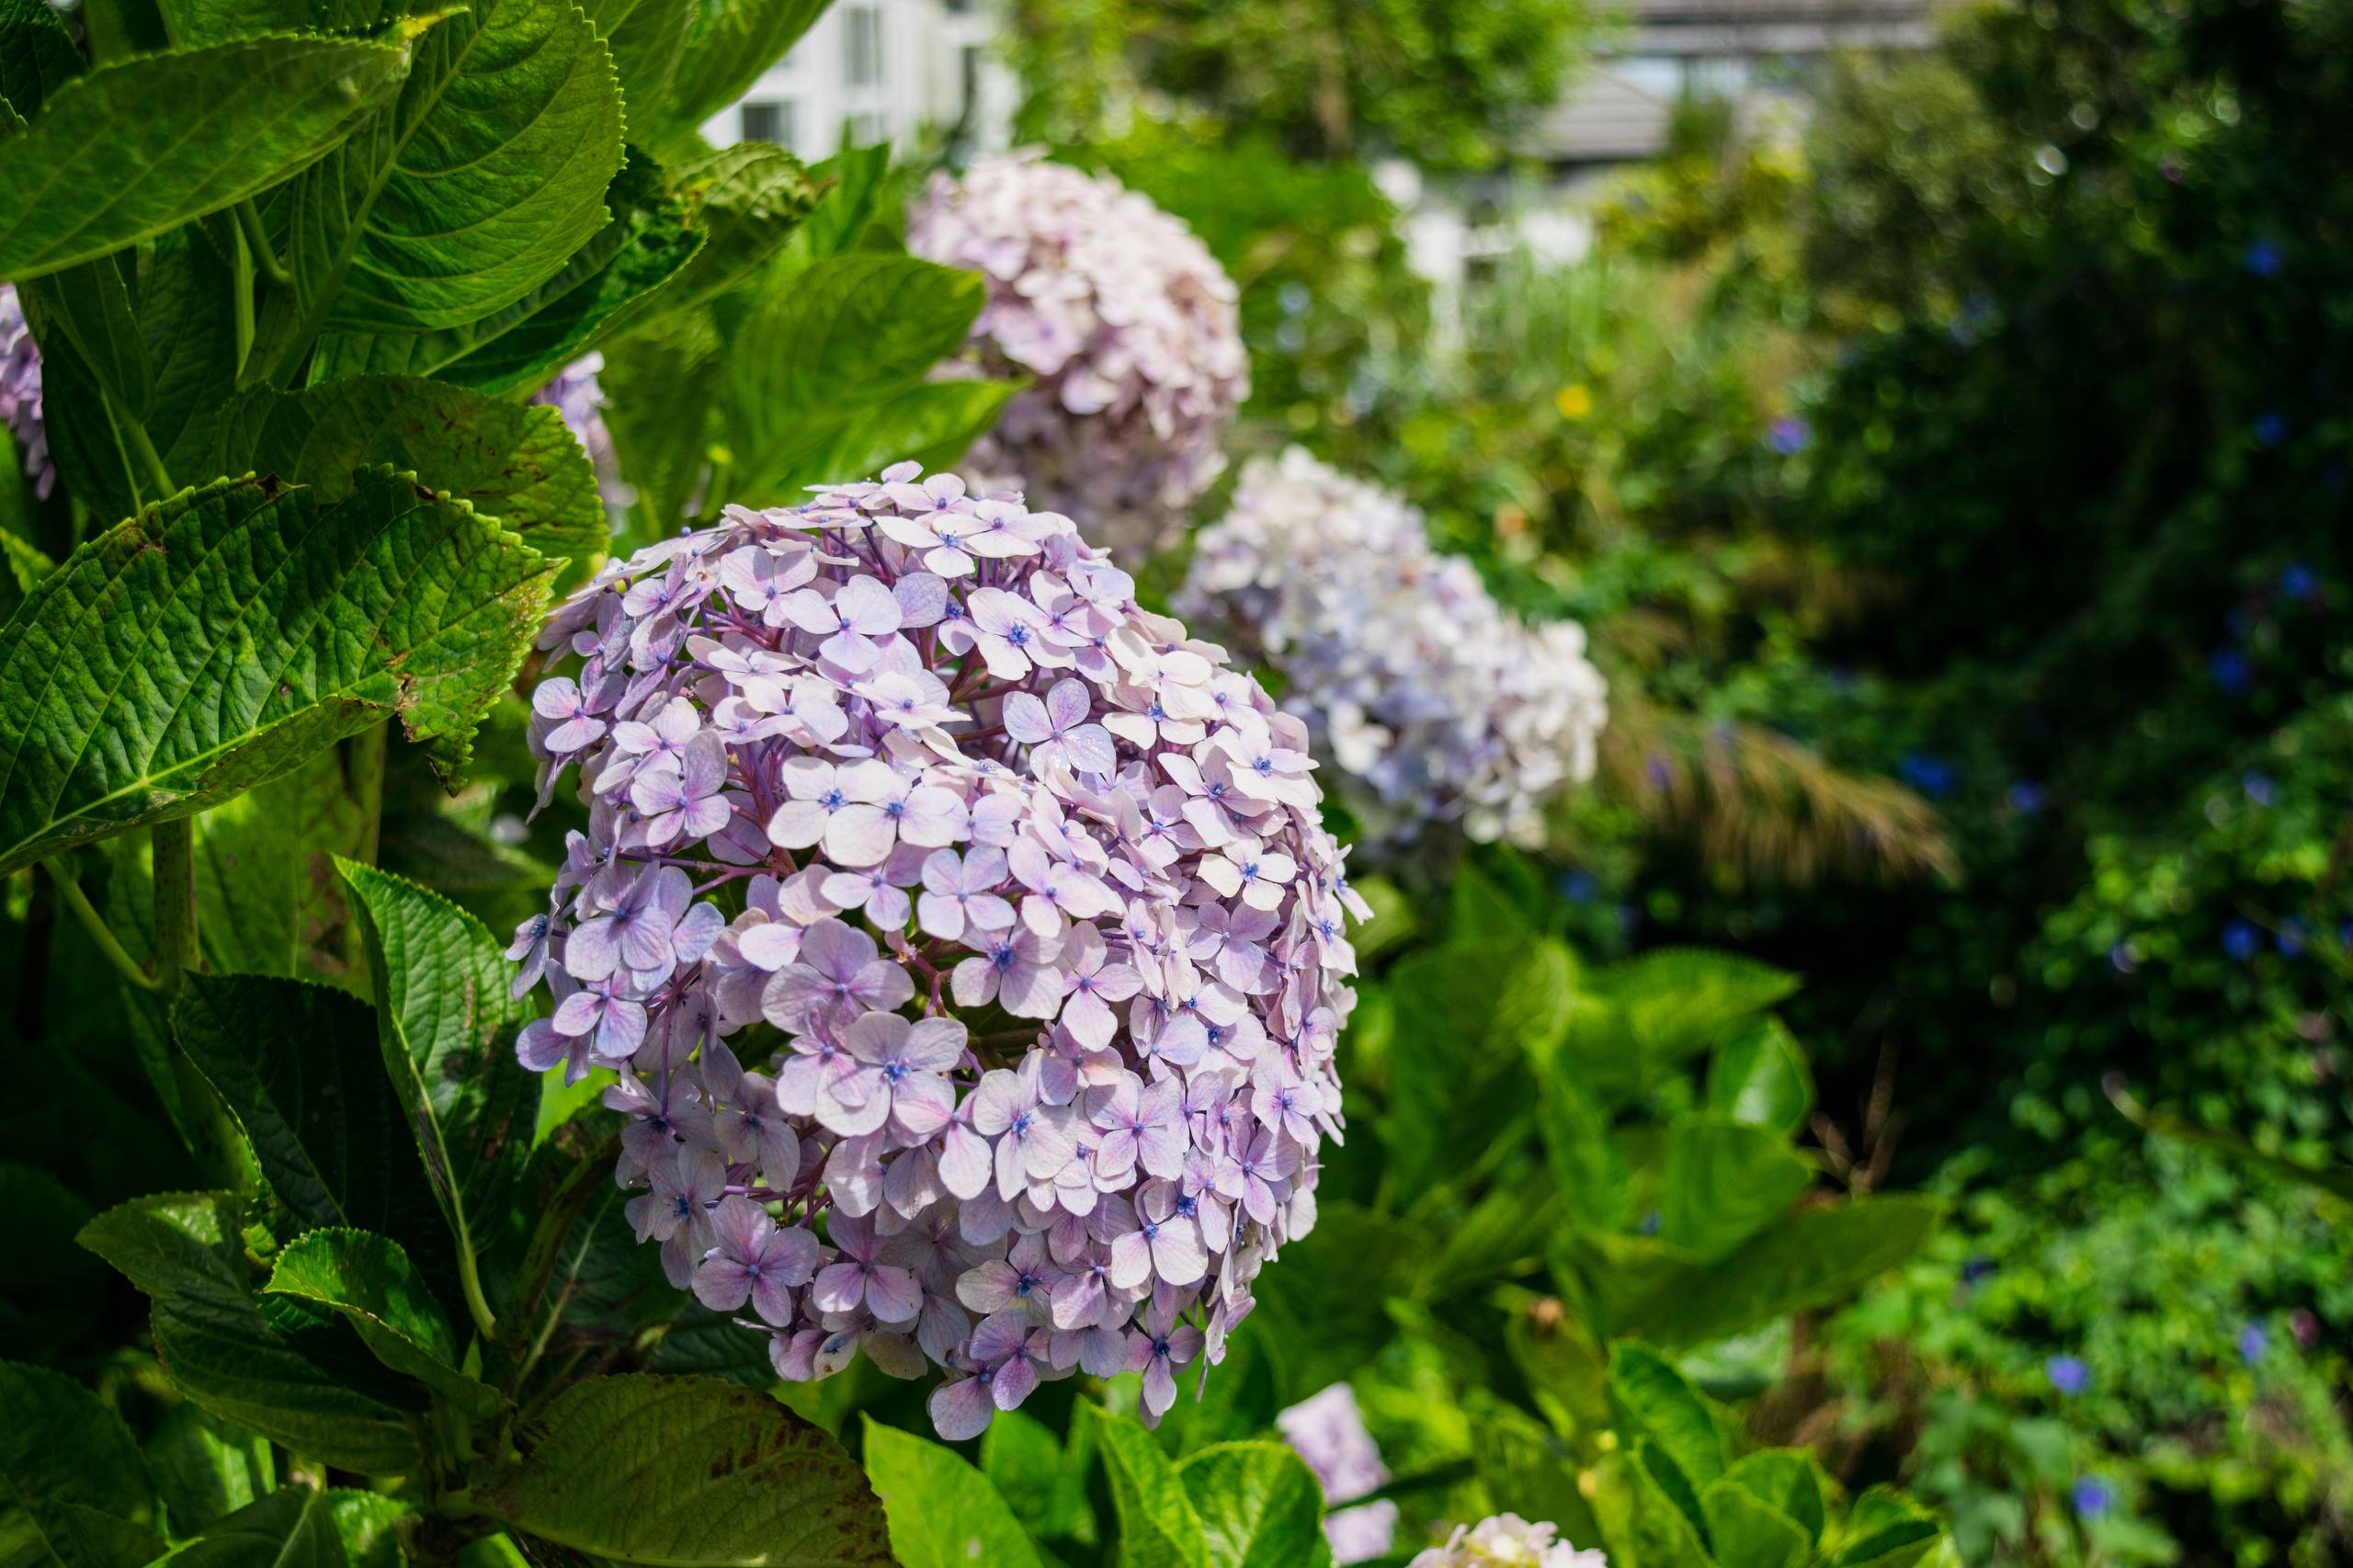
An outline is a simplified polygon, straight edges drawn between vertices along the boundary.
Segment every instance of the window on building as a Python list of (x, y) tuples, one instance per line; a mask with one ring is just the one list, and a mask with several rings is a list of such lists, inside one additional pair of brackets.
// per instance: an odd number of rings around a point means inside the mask
[(740, 132), (743, 141), (772, 142), (790, 150), (795, 144), (795, 104), (790, 100), (745, 101), (740, 108)]
[(870, 86), (881, 83), (883, 71), (881, 8), (872, 5), (850, 5), (844, 9), (845, 80), (850, 87)]

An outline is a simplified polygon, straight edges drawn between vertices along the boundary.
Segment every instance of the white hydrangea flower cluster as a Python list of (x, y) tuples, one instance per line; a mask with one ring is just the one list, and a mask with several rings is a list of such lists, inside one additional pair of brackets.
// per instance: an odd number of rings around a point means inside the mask
[(0, 283), (0, 420), (17, 441), (20, 471), (33, 482), (37, 494), (45, 500), (54, 490), (57, 473), (49, 449), (44, 420), (41, 359), (13, 283)]
[(557, 1006), (517, 1040), (522, 1066), (618, 1074), (604, 1101), (629, 1117), (619, 1172), (641, 1240), (658, 1241), (671, 1281), (766, 1335), (780, 1377), (822, 1378), (862, 1351), (892, 1376), (947, 1369), (929, 1407), (943, 1437), (972, 1437), (1046, 1379), (1142, 1371), (1147, 1419), (1168, 1409), (1185, 1367), (1217, 1362), (1262, 1265), (1313, 1224), (1320, 1145), (1342, 1131), (1334, 1046), (1353, 1001), (1342, 852), (1323, 826), (1304, 726), (1176, 621), (1138, 608), (1132, 580), (1080, 540), (1072, 521), (904, 464), (790, 509), (726, 508), (721, 527), (664, 541), (607, 569), (551, 616), (540, 642), (555, 655), (532, 698), (544, 799), (575, 767), (589, 829), (573, 836), (547, 912), (517, 930), (517, 994), (545, 982)]
[(1531, 1523), (1506, 1512), (1469, 1527), (1458, 1527), (1446, 1545), (1425, 1550), (1411, 1559), (1407, 1568), (1608, 1568), (1608, 1557), (1599, 1550), (1580, 1551), (1559, 1540), (1557, 1527), (1550, 1522)]
[(909, 212), (908, 246), (915, 256), (983, 273), (989, 290), (960, 369), (966, 373), (1031, 380), (969, 460), (975, 469), (1018, 483), (1032, 501), (1074, 516), (1093, 543), (1127, 562), (1168, 542), (1182, 527), (1184, 511), (1223, 470), (1222, 440), (1248, 391), (1248, 361), (1239, 331), (1235, 285), (1187, 226), (1115, 180), (1046, 161), (1031, 152), (980, 160), (961, 178), (939, 174)]
[(1607, 710), (1607, 684), (1586, 658), (1584, 630), (1573, 621), (1525, 624), (1498, 607), (1469, 562), (1434, 551), (1421, 514), (1384, 489), (1342, 475), (1301, 449), (1248, 463), (1226, 517), (1203, 531), (1176, 608), (1191, 621), (1226, 630), (1254, 657), (1282, 672), (1289, 683), (1284, 706), (1306, 718), (1320, 747), (1355, 788), (1347, 792), (1370, 837), (1399, 845), (1418, 839), (1432, 823), (1458, 822), (1472, 839), (1540, 843), (1545, 805), (1564, 789), (1590, 778)]

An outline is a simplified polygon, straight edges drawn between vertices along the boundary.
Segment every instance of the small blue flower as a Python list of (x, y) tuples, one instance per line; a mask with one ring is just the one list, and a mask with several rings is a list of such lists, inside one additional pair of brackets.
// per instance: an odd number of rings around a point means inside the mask
[(2292, 563), (2282, 571), (2279, 584), (2279, 591), (2285, 596), (2310, 603), (2317, 602), (2320, 595), (2319, 583), (2316, 574), (2309, 566), (2300, 563)]
[(1769, 427), (1766, 442), (1772, 451), (1784, 456), (1793, 455), (1805, 449), (1811, 444), (1812, 434), (1809, 423), (1802, 417), (1787, 416), (1777, 420)]
[(2052, 1356), (2045, 1363), (2046, 1375), (2054, 1389), (2063, 1396), (2072, 1397), (2081, 1393), (2089, 1385), (2090, 1372), (2086, 1362), (2074, 1355)]
[(2114, 1500), (2112, 1489), (2105, 1479), (2097, 1475), (2086, 1475), (2075, 1483), (2071, 1494), (2073, 1506), (2079, 1516), (2087, 1519), (2097, 1518), (2107, 1513)]
[(2271, 805), (2276, 787), (2273, 778), (2260, 772), (2250, 770), (2243, 776), (2243, 787), (2247, 797), (2259, 806), (2268, 807)]
[(1995, 1266), (1992, 1259), (1982, 1255), (1973, 1255), (1964, 1261), (1961, 1273), (1963, 1284), (1973, 1285), (1980, 1283), (1995, 1271)]
[(2234, 918), (2226, 925), (2222, 936), (2222, 944), (2225, 951), (2234, 960), (2243, 962), (2249, 961), (2261, 948), (2262, 933), (2258, 927), (2245, 918)]
[(1646, 1236), (1654, 1236), (1658, 1234), (1663, 1223), (1663, 1215), (1661, 1211), (1654, 1210), (1647, 1212), (1641, 1218), (1637, 1227), (1638, 1233)]
[(1577, 870), (1566, 873), (1559, 880), (1558, 888), (1563, 896), (1572, 902), (1580, 903), (1590, 902), (1597, 893), (1599, 886), (1597, 879), (1588, 871)]
[(2120, 940), (2111, 947), (2109, 957), (2112, 966), (2119, 973), (2130, 974), (2137, 969), (2138, 955), (2129, 941)]
[(2007, 794), (2008, 802), (2013, 810), (2023, 815), (2036, 815), (2045, 809), (2049, 802), (2049, 791), (2045, 786), (2031, 780), (2021, 780), (2012, 785)]
[(2248, 272), (2257, 278), (2268, 279), (2277, 278), (2284, 268), (2284, 258), (2278, 245), (2268, 238), (2258, 238), (2246, 245), (2243, 254), (2244, 265)]
[(2292, 917), (2284, 921), (2276, 935), (2275, 940), (2279, 950), (2282, 955), (2291, 960), (2301, 958), (2308, 948), (2310, 939), (2310, 927), (2303, 920)]
[(2277, 411), (2266, 411), (2256, 417), (2251, 426), (2251, 432), (2258, 444), (2267, 448), (2277, 448), (2284, 442), (2288, 436), (2289, 426), (2285, 416)]
[(1938, 799), (1950, 791), (1956, 780), (1956, 770), (1949, 761), (1927, 753), (1910, 752), (1899, 760), (1898, 772), (1905, 782), (1923, 794)]
[(2242, 1330), (2237, 1341), (2239, 1353), (2244, 1363), (2251, 1367), (2261, 1361), (2269, 1348), (2269, 1335), (2261, 1324), (2250, 1324)]
[(2215, 651), (2208, 659), (2210, 674), (2225, 695), (2241, 698), (2250, 692), (2255, 682), (2252, 667), (2245, 654), (2234, 649), (2225, 648)]

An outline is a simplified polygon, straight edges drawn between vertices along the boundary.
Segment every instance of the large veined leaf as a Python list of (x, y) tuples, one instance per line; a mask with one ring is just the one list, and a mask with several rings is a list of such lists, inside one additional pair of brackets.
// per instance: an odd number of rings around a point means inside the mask
[(144, 348), (153, 374), (154, 392), (142, 422), (168, 472), (186, 482), (244, 472), (213, 467), (214, 429), (236, 386), (235, 276), (228, 259), (230, 236), (213, 230), (233, 221), (219, 217), (165, 234), (144, 253), (141, 267), (139, 313)]
[(1707, 1073), (1703, 1100), (1708, 1108), (1740, 1121), (1793, 1133), (1803, 1122), (1813, 1102), (1813, 1085), (1804, 1054), (1785, 1025), (1769, 1017), (1747, 1028), (1711, 1054)]
[(1089, 1406), (1110, 1484), (1120, 1531), (1120, 1562), (1123, 1568), (1206, 1568), (1209, 1559), (1202, 1521), (1174, 1466), (1150, 1433), (1132, 1418), (1107, 1414), (1100, 1407)]
[(1038, 1568), (1040, 1560), (1021, 1524), (991, 1481), (952, 1450), (938, 1443), (879, 1424), (869, 1415), (865, 1420), (863, 1454), (869, 1477), (887, 1513), (892, 1550), (904, 1568), (963, 1568), (977, 1562), (1011, 1568)]
[(503, 1402), (494, 1391), (458, 1369), (461, 1357), (450, 1323), (398, 1242), (356, 1227), (307, 1232), (278, 1253), (267, 1291), (305, 1300), (342, 1315), (383, 1365), (419, 1381), (464, 1409), (479, 1414), (495, 1410)]
[(829, 415), (893, 396), (958, 350), (985, 299), (981, 277), (906, 256), (859, 252), (822, 261), (795, 275), (790, 287), (762, 293), (736, 324), (742, 352), (737, 370), (737, 391), (747, 411), (779, 423), (798, 424), (814, 412)]
[(1638, 1345), (1620, 1344), (1610, 1349), (1607, 1390), (1614, 1424), (1625, 1439), (1645, 1437), (1671, 1460), (1695, 1492), (1722, 1476), (1727, 1464), (1725, 1434), (1703, 1396), (1669, 1362)]
[(219, 1520), (161, 1560), (177, 1568), (244, 1568), (265, 1562), (272, 1568), (349, 1568), (328, 1493), (299, 1484), (277, 1491)]
[(179, 1403), (166, 1413), (145, 1448), (145, 1460), (174, 1531), (184, 1535), (202, 1528), (267, 1495), (275, 1486), (276, 1468), (272, 1445), (251, 1432), (218, 1418), (193, 1403)]
[(663, 1564), (794, 1564), (798, 1568), (881, 1568), (892, 1562), (883, 1512), (864, 1477), (833, 1438), (765, 1394), (715, 1380), (635, 1375), (590, 1379), (559, 1394), (528, 1433), (523, 1462), (474, 1494), (474, 1506), (525, 1533), (597, 1556)]
[(153, 1489), (141, 1452), (119, 1417), (74, 1381), (46, 1369), (0, 1362), (0, 1560), (16, 1568), (111, 1568), (114, 1564), (142, 1565), (162, 1549), (152, 1529)]
[(494, 1236), (487, 1224), (504, 1204), (529, 1153), (537, 1109), (538, 1080), (514, 1066), (511, 1040), (528, 1012), (509, 996), (512, 970), (495, 938), (473, 916), (423, 887), (371, 867), (340, 860), (339, 866), (364, 918), (376, 991), (380, 1050), (424, 1159), (428, 1180), (460, 1244), (463, 1268)]
[(1721, 1480), (1704, 1489), (1701, 1499), (1711, 1546), (1720, 1568), (1797, 1568), (1809, 1555), (1812, 1542), (1803, 1527), (1746, 1489), (1728, 1480)]
[(152, 1330), (159, 1361), (177, 1388), (199, 1407), (301, 1453), (359, 1473), (412, 1474), (422, 1460), (409, 1416), (345, 1386), (300, 1352), (263, 1317), (248, 1291), (236, 1200), (226, 1193), (160, 1194), (133, 1200), (102, 1213), (83, 1229), (81, 1243), (124, 1274), (152, 1300)]
[(410, 50), (399, 42), (280, 35), (132, 58), (92, 70), (54, 91), (21, 132), (0, 138), (0, 275), (20, 282), (96, 258), (244, 199), (319, 161), (401, 90), (410, 66)]
[(342, 501), (323, 506), (314, 491), (254, 479), (220, 481), (149, 509), (90, 541), (39, 585), (0, 635), (0, 875), (73, 845), (196, 812), (292, 769), (326, 744), (396, 716), (447, 778), (463, 774), (476, 722), (517, 666), (541, 614), (555, 568), (494, 523), (387, 470), (374, 470)]
[(658, 126), (696, 17), (695, 0), (583, 0), (582, 10), (593, 20), (613, 56), (631, 123), (634, 126)]
[(687, 132), (741, 99), (759, 75), (780, 60), (825, 9), (831, 0), (696, 0), (697, 16), (665, 110), (664, 124)]
[(608, 193), (611, 220), (547, 278), (512, 303), (464, 324), (433, 332), (331, 335), (321, 343), (314, 374), (337, 377), (369, 373), (426, 375), (495, 393), (537, 387), (593, 344), (624, 308), (664, 288), (696, 255), (703, 240), (685, 203), (665, 187), (657, 170), (644, 153), (634, 152)]
[(819, 187), (795, 157), (771, 143), (745, 142), (693, 158), (669, 173), (666, 190), (691, 218), (702, 243), (676, 279), (623, 305), (604, 324), (598, 336), (635, 332), (654, 322), (705, 303), (758, 271), (778, 255), (818, 200)]
[(293, 394), (256, 386), (242, 396), (221, 422), (220, 472), (266, 473), (320, 489), (331, 498), (351, 488), (353, 472), (381, 462), (415, 473), (423, 483), (499, 520), (543, 555), (592, 562), (605, 552), (609, 534), (594, 470), (556, 408), (500, 401), (466, 388), (410, 377), (362, 376), (333, 381)]
[(1208, 1562), (1215, 1568), (1315, 1568), (1331, 1563), (1331, 1553), (1322, 1528), (1324, 1499), (1317, 1479), (1298, 1453), (1279, 1441), (1219, 1443), (1188, 1456), (1176, 1470), (1202, 1528)]
[(290, 268), (309, 320), (342, 332), (411, 332), (461, 326), (514, 303), (554, 273), (606, 224), (605, 188), (622, 164), (622, 106), (611, 54), (572, 0), (478, 0), (436, 22), (415, 45), (415, 62), (397, 102), (304, 176), (281, 206)]
[(1661, 1238), (1706, 1256), (1721, 1254), (1784, 1212), (1812, 1183), (1814, 1170), (1788, 1146), (1781, 1131), (1711, 1116), (1688, 1114), (1676, 1118), (1666, 1135)]
[(373, 1009), (337, 989), (260, 975), (191, 975), (172, 1010), (173, 1034), (241, 1123), (266, 1179), (297, 1230), (354, 1225), (415, 1242), (431, 1240), (440, 1226), (399, 1103), (385, 1081)]

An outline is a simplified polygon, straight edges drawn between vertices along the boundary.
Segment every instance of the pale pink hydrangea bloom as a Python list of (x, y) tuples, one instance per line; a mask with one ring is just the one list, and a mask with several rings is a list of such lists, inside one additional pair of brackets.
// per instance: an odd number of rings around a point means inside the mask
[[(1045, 1379), (1139, 1370), (1149, 1420), (1222, 1356), (1261, 1266), (1312, 1226), (1321, 1145), (1342, 1131), (1333, 1046), (1354, 1000), (1345, 919), (1363, 915), (1320, 813), (1304, 726), (1176, 621), (1138, 608), (1132, 581), (1083, 542), (1069, 519), (902, 463), (873, 483), (824, 487), (800, 508), (746, 511), (611, 564), (550, 618), (530, 733), (545, 796), (568, 778), (589, 807), (543, 914), (517, 930), (517, 994), (545, 982), (556, 1006), (517, 1040), (524, 1067), (615, 1074), (604, 1103), (629, 1117), (619, 1173), (640, 1239), (658, 1242), (670, 1280), (770, 1338), (772, 1364), (788, 1380), (826, 1376), (861, 1351), (894, 1377), (945, 1369), (930, 1407), (944, 1437), (972, 1437)], [(989, 542), (943, 561), (944, 538)]]
[(1392, 1548), (1400, 1508), (1393, 1501), (1383, 1500), (1351, 1508), (1339, 1506), (1385, 1483), (1390, 1478), (1350, 1386), (1341, 1382), (1279, 1414), (1276, 1424), (1287, 1442), (1305, 1460), (1317, 1479), (1330, 1509), (1323, 1524), (1336, 1563), (1347, 1564), (1386, 1556)]
[(13, 283), (0, 283), (0, 419), (17, 441), (20, 470), (33, 483), (38, 495), (46, 500), (55, 487), (56, 472), (46, 437), (42, 395), (42, 370), (40, 358)]
[(1459, 1525), (1445, 1546), (1429, 1548), (1413, 1557), (1407, 1568), (1608, 1568), (1607, 1555), (1599, 1550), (1579, 1550), (1557, 1538), (1557, 1526), (1548, 1522), (1531, 1523), (1506, 1512), (1465, 1528)]
[(635, 491), (621, 479), (615, 445), (602, 411), (608, 405), (598, 381), (605, 365), (602, 353), (592, 352), (566, 365), (529, 399), (530, 403), (556, 407), (590, 460), (608, 513), (618, 517), (635, 501)]
[(972, 451), (972, 466), (1021, 484), (1031, 499), (1074, 517), (1092, 543), (1119, 554), (1124, 564), (1171, 541), (1189, 507), (1223, 469), (1222, 441), (1249, 387), (1233, 282), (1186, 225), (1113, 180), (1023, 153), (982, 159), (961, 177), (940, 174), (909, 212), (908, 246), (915, 256), (983, 273), (989, 291), (958, 373), (1025, 378), (1033, 384), (1014, 398), (995, 432)]
[(1564, 790), (1590, 777), (1607, 712), (1605, 682), (1586, 657), (1584, 629), (1570, 621), (1527, 624), (1498, 607), (1469, 562), (1433, 550), (1421, 514), (1381, 488), (1346, 477), (1298, 449), (1246, 465), (1227, 517), (1202, 532), (1176, 608), (1191, 621), (1223, 631), (1287, 678), (1286, 708), (1303, 716), (1370, 836), (1398, 844), (1420, 838), (1433, 824), (1456, 824), (1472, 840), (1540, 843), (1544, 808)]

